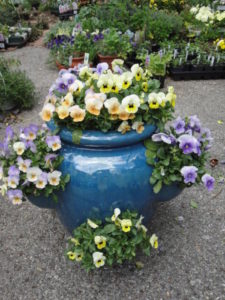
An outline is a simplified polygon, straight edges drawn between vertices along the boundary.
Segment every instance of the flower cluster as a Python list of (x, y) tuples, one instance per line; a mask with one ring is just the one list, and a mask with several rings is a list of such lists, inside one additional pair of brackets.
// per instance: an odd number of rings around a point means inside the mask
[(209, 6), (205, 6), (199, 7), (199, 5), (196, 6), (191, 8), (190, 11), (191, 14), (195, 15), (195, 18), (200, 21), (204, 23), (212, 23), (215, 21), (221, 22), (224, 18), (225, 20), (225, 12), (215, 11), (212, 10)]
[(224, 49), (225, 51), (225, 39), (218, 39), (213, 43), (215, 43), (218, 49), (223, 51)]
[(123, 66), (123, 60), (115, 60), (112, 65), (113, 71), (110, 70), (107, 63), (101, 63), (95, 68), (91, 68), (84, 66), (79, 69), (66, 71), (65, 69), (59, 73), (59, 77), (51, 88), (43, 108), (41, 112), (41, 116), (44, 121), (49, 121), (53, 118), (56, 123), (65, 125), (74, 129), (95, 129), (104, 131), (113, 130), (117, 130), (123, 133), (132, 129), (140, 133), (144, 130), (144, 124), (154, 124), (162, 128), (167, 121), (171, 119), (175, 104), (176, 96), (172, 87), (169, 87), (168, 93), (158, 92), (159, 84), (158, 80), (151, 80), (149, 72), (145, 70), (137, 64), (133, 65), (129, 72)]
[(189, 186), (195, 183), (203, 182), (206, 188), (210, 191), (213, 189), (215, 180), (213, 177), (206, 173), (205, 168), (205, 164), (208, 157), (207, 152), (210, 148), (213, 140), (209, 129), (202, 127), (200, 120), (195, 116), (191, 116), (183, 120), (180, 116), (174, 121), (169, 131), (165, 133), (158, 133), (153, 135), (151, 140), (147, 140), (145, 144), (147, 149), (146, 154), (147, 162), (155, 167), (149, 182), (154, 185), (154, 192), (158, 194), (163, 184), (168, 185), (175, 182)]
[(4, 139), (0, 144), (0, 156), (1, 160), (0, 171), (0, 179), (3, 183), (0, 187), (2, 196), (6, 195), (11, 200), (13, 204), (21, 204), (30, 194), (35, 195), (39, 195), (42, 191), (46, 196), (52, 194), (55, 199), (57, 197), (53, 194), (56, 189), (63, 188), (69, 179), (69, 176), (62, 176), (61, 172), (56, 169), (63, 159), (62, 157), (58, 156), (57, 152), (61, 147), (61, 142), (59, 136), (55, 136), (51, 134), (45, 125), (39, 126), (32, 124), (27, 127), (21, 129), (19, 135), (16, 135), (10, 126), (7, 127)]
[(106, 223), (102, 225), (101, 221), (93, 221), (89, 219), (84, 223), (74, 230), (74, 237), (69, 240), (69, 249), (67, 252), (67, 257), (73, 261), (81, 262), (84, 268), (88, 270), (101, 267), (106, 264), (110, 266), (116, 263), (120, 264), (125, 260), (130, 260), (135, 257), (137, 248), (140, 248), (145, 254), (149, 255), (150, 247), (157, 249), (158, 247), (158, 238), (154, 233), (150, 238), (147, 234), (147, 228), (142, 224), (143, 216), (138, 217), (138, 213), (128, 211), (121, 213), (120, 209), (116, 208), (111, 218), (106, 218)]

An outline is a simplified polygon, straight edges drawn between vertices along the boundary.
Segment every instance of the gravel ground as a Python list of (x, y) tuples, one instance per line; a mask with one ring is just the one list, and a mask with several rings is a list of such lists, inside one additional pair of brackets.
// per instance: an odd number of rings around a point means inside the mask
[[(150, 299), (195, 300), (205, 299), (220, 300), (225, 299), (225, 223), (224, 184), (219, 184), (213, 193), (209, 193), (202, 187), (187, 189), (177, 198), (169, 202), (160, 205), (149, 226), (150, 233), (155, 232), (160, 238), (160, 250), (153, 252), (150, 257), (138, 256), (137, 260), (144, 263), (143, 269), (137, 270), (132, 263), (111, 269), (102, 269), (88, 274), (78, 266), (65, 259), (64, 254), (68, 235), (52, 211), (42, 210), (28, 203), (18, 207), (14, 207), (5, 200), (1, 200), (0, 227), (0, 299), (5, 300), (36, 300), (40, 299), (53, 300), (91, 299), (106, 300), (133, 299), (146, 300)], [(177, 113), (182, 115), (197, 114), (205, 125), (211, 128), (215, 141), (210, 155), (220, 160), (225, 160), (225, 81), (221, 80), (178, 82), (167, 80), (166, 85), (174, 85), (178, 96), (177, 107)], [(22, 67), (35, 83), (39, 100), (32, 112), (22, 112), (15, 126), (35, 121), (39, 122), (38, 113), (50, 85), (57, 75), (56, 71), (52, 70), (45, 64), (48, 53), (47, 49), (27, 47), (6, 54), (7, 56), (19, 58), (22, 63)], [(213, 172), (217, 176), (224, 175), (225, 167), (220, 163)], [(190, 204), (191, 200), (197, 202), (198, 208), (192, 208)], [(218, 125), (217, 120), (223, 120), (224, 124)]]

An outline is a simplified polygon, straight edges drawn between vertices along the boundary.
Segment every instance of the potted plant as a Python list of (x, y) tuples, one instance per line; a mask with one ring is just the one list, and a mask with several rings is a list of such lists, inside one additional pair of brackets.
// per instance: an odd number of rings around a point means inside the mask
[(116, 29), (111, 28), (102, 32), (103, 36), (103, 38), (99, 40), (96, 44), (96, 50), (98, 54), (99, 62), (105, 62), (109, 64), (110, 68), (112, 67), (112, 62), (115, 58), (119, 58), (126, 59), (128, 54), (132, 51), (132, 48), (129, 40), (129, 36), (126, 34), (121, 34), (123, 33), (117, 31)]

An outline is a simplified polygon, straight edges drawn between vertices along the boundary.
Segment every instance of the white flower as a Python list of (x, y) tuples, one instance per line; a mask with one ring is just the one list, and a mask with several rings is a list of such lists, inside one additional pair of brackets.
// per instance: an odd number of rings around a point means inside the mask
[(8, 185), (4, 184), (0, 186), (0, 192), (3, 197), (6, 195), (7, 190), (7, 186)]
[(101, 110), (103, 106), (104, 100), (106, 99), (106, 95), (102, 94), (103, 93), (96, 94), (92, 93), (88, 93), (85, 98), (86, 110), (90, 113), (97, 116), (99, 115)]
[(140, 100), (138, 96), (134, 94), (130, 95), (126, 97), (122, 100), (122, 106), (126, 109), (124, 110), (128, 113), (135, 113), (137, 112), (140, 105)]
[(196, 7), (192, 7), (190, 10), (191, 15), (192, 14), (196, 14), (198, 12), (198, 8)]
[(114, 211), (114, 213), (112, 217), (111, 218), (111, 219), (114, 223), (118, 217), (121, 213), (121, 210), (119, 208), (115, 208)]
[(145, 218), (141, 215), (135, 226), (138, 230), (142, 229), (144, 233), (145, 232), (146, 233), (147, 232), (147, 228), (142, 224), (142, 220)]
[(142, 77), (143, 73), (143, 69), (138, 65), (140, 64), (134, 64), (131, 68), (132, 75), (136, 78), (136, 81), (140, 81)]
[(56, 110), (57, 113), (59, 118), (62, 119), (64, 119), (68, 117), (69, 115), (69, 108), (66, 106), (60, 105), (62, 106), (58, 106)]
[(115, 97), (111, 97), (113, 98), (108, 99), (104, 102), (104, 106), (108, 109), (109, 114), (119, 114), (120, 110), (120, 104), (117, 98)]
[(51, 120), (53, 113), (55, 110), (55, 106), (53, 104), (49, 103), (45, 105), (44, 106), (40, 114), (41, 117), (43, 121), (47, 122)]
[(68, 94), (63, 98), (62, 103), (63, 106), (69, 107), (74, 103), (73, 98), (73, 97), (72, 93), (68, 92), (70, 93), (66, 93)]
[(107, 74), (101, 74), (98, 80), (97, 85), (99, 89), (100, 87), (100, 92), (103, 93), (107, 93), (111, 92), (111, 89), (113, 85), (112, 73), (108, 72)]
[(82, 81), (78, 80), (74, 80), (76, 81), (69, 87), (69, 92), (77, 94), (80, 93), (80, 92), (83, 88), (84, 85)]
[(143, 122), (139, 122), (137, 121), (133, 123), (132, 128), (132, 129), (137, 131), (137, 133), (142, 133), (144, 130), (144, 123)]
[(27, 171), (27, 177), (28, 181), (33, 182), (35, 182), (38, 178), (41, 175), (42, 171), (39, 167), (30, 167), (32, 168), (28, 168)]
[(117, 130), (123, 134), (124, 134), (128, 131), (130, 131), (130, 126), (127, 121), (123, 121), (120, 125)]
[(158, 248), (158, 238), (154, 233), (150, 238), (149, 243), (150, 241), (151, 246), (156, 249)]
[(89, 219), (87, 219), (87, 223), (91, 228), (95, 229), (99, 227), (98, 225)]
[(46, 187), (45, 186), (47, 185), (47, 178), (46, 178), (41, 174), (38, 178), (36, 182), (35, 181), (35, 185), (38, 189), (42, 189)]
[(100, 268), (100, 267), (104, 266), (106, 258), (103, 254), (104, 253), (98, 252), (94, 252), (92, 256), (93, 256), (93, 262), (96, 267), (96, 268)]
[(114, 59), (112, 62), (112, 68), (114, 72), (115, 66), (123, 66), (124, 62), (124, 60), (120, 59)]
[(70, 115), (74, 122), (82, 122), (84, 120), (86, 112), (85, 113), (85, 109), (82, 109), (77, 105), (70, 107), (70, 110), (69, 108)]
[(48, 173), (47, 177), (48, 179), (48, 183), (49, 181), (50, 185), (57, 186), (59, 184), (61, 175), (62, 173), (59, 171), (53, 171), (52, 173)]
[(22, 155), (24, 153), (25, 149), (25, 144), (22, 142), (16, 142), (13, 144), (13, 148), (14, 150), (17, 154), (18, 155)]

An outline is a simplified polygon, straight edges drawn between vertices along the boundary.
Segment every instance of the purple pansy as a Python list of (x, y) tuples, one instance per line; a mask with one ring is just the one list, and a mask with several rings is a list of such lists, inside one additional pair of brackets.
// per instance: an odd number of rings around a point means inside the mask
[(174, 129), (177, 134), (181, 134), (185, 132), (185, 121), (180, 117), (178, 117), (173, 123), (173, 125), (172, 125)]
[(17, 189), (13, 190), (8, 190), (7, 195), (9, 199), (14, 203), (12, 204), (21, 204), (22, 202), (23, 194), (21, 190)]
[(14, 134), (13, 130), (11, 126), (7, 126), (6, 130), (5, 131), (5, 141), (9, 142), (12, 138), (13, 138)]
[(116, 65), (113, 70), (115, 71), (113, 72), (120, 74), (120, 76), (123, 72), (123, 70), (117, 65)]
[(0, 142), (0, 156), (7, 157), (10, 153), (10, 151), (8, 143), (4, 138), (3, 143)]
[(184, 181), (186, 184), (191, 183), (195, 183), (197, 176), (197, 174), (198, 168), (197, 168), (194, 166), (185, 166), (181, 169), (181, 173), (184, 178)]
[(32, 141), (32, 140), (36, 139), (37, 134), (39, 129), (37, 125), (31, 124), (27, 127), (26, 127), (22, 130), (22, 134), (21, 135), (24, 139)]
[(55, 151), (56, 150), (60, 149), (61, 147), (61, 141), (59, 136), (47, 136), (46, 138), (46, 142), (49, 148), (50, 148)]
[(36, 145), (32, 142), (34, 141), (25, 141), (25, 143), (26, 149), (30, 149), (32, 151), (30, 152), (36, 153), (37, 152)]
[(196, 132), (200, 132), (201, 128), (201, 123), (199, 119), (195, 114), (194, 116), (190, 116), (189, 119), (189, 126), (192, 130)]
[(48, 164), (52, 162), (57, 156), (56, 154), (47, 154), (45, 157), (45, 162)]
[(66, 93), (68, 90), (68, 86), (67, 86), (62, 78), (58, 78), (56, 81), (56, 90), (61, 93)]
[(107, 63), (103, 62), (104, 63), (99, 63), (97, 66), (96, 72), (99, 76), (100, 75), (106, 71), (106, 69), (107, 71), (109, 67)]
[(11, 176), (19, 176), (20, 172), (20, 170), (14, 165), (10, 167), (9, 167), (8, 171), (8, 175)]
[(7, 178), (8, 184), (8, 186), (12, 188), (16, 188), (17, 187), (19, 183), (19, 178), (20, 180), (19, 176), (15, 175), (11, 175)]
[(212, 191), (214, 188), (215, 179), (211, 176), (208, 174), (206, 174), (202, 176), (202, 179), (201, 179), (204, 184), (204, 186), (209, 190), (207, 191)]
[(76, 79), (76, 76), (73, 74), (69, 72), (67, 72), (63, 74), (62, 77), (63, 80), (66, 85), (67, 86), (71, 86), (69, 85), (73, 84)]
[(23, 160), (23, 159), (22, 157), (18, 157), (17, 160), (18, 165), (20, 170), (24, 172), (26, 172), (27, 169), (31, 166), (32, 160), (28, 159)]
[(182, 149), (183, 153), (186, 154), (194, 153), (199, 154), (200, 146), (200, 144), (197, 139), (193, 136), (186, 134), (183, 135), (178, 138), (179, 146), (179, 148)]
[(159, 134), (154, 134), (152, 137), (152, 141), (157, 142), (163, 142), (167, 144), (175, 144), (176, 142), (176, 138), (171, 134), (172, 135), (168, 135), (164, 133), (157, 133)]

